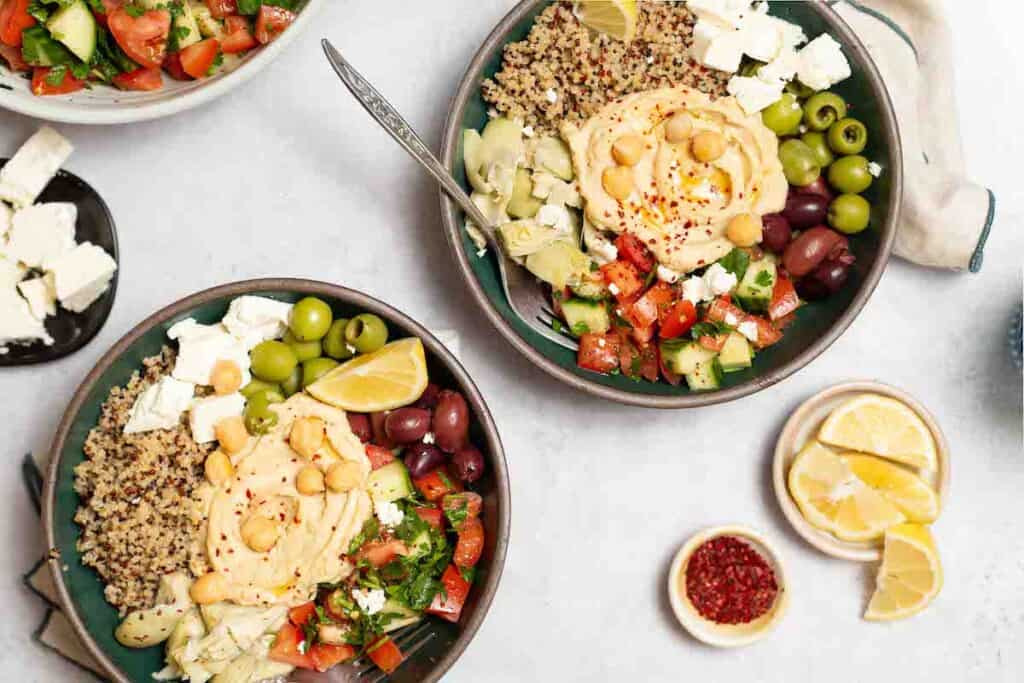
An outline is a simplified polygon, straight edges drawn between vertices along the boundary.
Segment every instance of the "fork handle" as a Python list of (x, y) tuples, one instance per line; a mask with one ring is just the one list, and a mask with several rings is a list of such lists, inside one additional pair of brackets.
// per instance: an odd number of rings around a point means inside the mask
[(455, 201), (486, 236), (492, 247), (496, 249), (494, 230), (487, 218), (458, 184), (447, 170), (433, 154), (414, 130), (397, 111), (369, 82), (365, 80), (327, 39), (322, 39), (322, 45), (330, 63), (341, 80), (369, 114), (417, 161), (437, 180), (448, 195)]

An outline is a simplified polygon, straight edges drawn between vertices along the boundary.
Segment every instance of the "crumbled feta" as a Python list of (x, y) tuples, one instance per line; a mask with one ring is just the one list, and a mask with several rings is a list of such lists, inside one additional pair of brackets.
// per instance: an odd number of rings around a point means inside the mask
[(522, 127), (522, 133), (525, 137), (530, 138), (534, 137), (535, 131), (533, 127), (529, 125)]
[(572, 218), (565, 207), (551, 204), (546, 204), (541, 206), (536, 215), (537, 223), (554, 228), (558, 233), (566, 235), (571, 235), (573, 231)]
[(558, 99), (558, 95), (557, 91), (550, 87), (545, 93), (545, 97), (549, 103), (555, 104)]
[(345, 346), (347, 351), (352, 355), (356, 355), (358, 351), (352, 344), (346, 342)]
[(684, 281), (682, 287), (682, 295), (684, 299), (696, 304), (703, 302), (712, 298), (706, 282), (704, 278), (699, 276), (692, 276)]
[(840, 44), (828, 34), (821, 34), (798, 52), (800, 60), (797, 76), (802, 83), (816, 90), (825, 90), (851, 76), (851, 68), (841, 49)]
[(53, 277), (48, 275), (30, 279), (18, 283), (18, 289), (29, 305), (31, 313), (40, 321), (44, 321), (47, 316), (56, 315), (56, 292)]
[(869, 173), (876, 178), (880, 177), (882, 173), (882, 166), (876, 162), (870, 162), (868, 166)]
[(19, 295), (12, 285), (11, 287), (0, 289), (0, 347), (5, 354), (7, 345), (12, 344), (29, 344), (40, 340), (47, 345), (53, 345), (53, 340), (46, 331), (41, 321), (33, 315), (27, 302)]
[(713, 263), (705, 272), (703, 277), (708, 291), (712, 296), (708, 298), (724, 295), (732, 291), (737, 286), (737, 278), (735, 274), (727, 270), (718, 263)]
[(747, 114), (754, 114), (763, 110), (778, 101), (782, 96), (785, 84), (781, 81), (768, 83), (756, 77), (733, 76), (728, 83), (727, 88), (728, 92), (736, 98), (740, 105)]
[(427, 432), (422, 438), (423, 443), (428, 444), (434, 444), (436, 439), (436, 438), (433, 432)]
[(385, 501), (375, 502), (375, 513), (381, 525), (387, 527), (396, 527), (404, 520), (404, 514), (400, 508), (393, 502)]
[(129, 419), (123, 433), (130, 434), (162, 429), (170, 429), (178, 426), (182, 415), (192, 403), (195, 387), (192, 383), (184, 382), (165, 376), (156, 383), (148, 387), (136, 400), (132, 407)]
[(89, 242), (83, 242), (70, 251), (46, 264), (47, 271), (53, 277), (56, 294), (63, 307), (70, 311), (79, 313), (85, 310), (107, 291), (110, 282), (117, 269), (117, 264), (103, 249)]
[(621, 291), (619, 287), (614, 283), (610, 283), (608, 286), (609, 291), (612, 295), (617, 296)]
[(738, 332), (752, 342), (757, 342), (758, 338), (758, 327), (756, 322), (748, 320), (740, 323), (737, 327)]
[(741, 31), (723, 27), (719, 24), (702, 18), (698, 20), (694, 28), (693, 41), (691, 48), (691, 56), (697, 61), (707, 67), (732, 73), (738, 71), (743, 55), (743, 35)]
[(808, 132), (808, 128), (805, 124), (801, 124), (798, 129), (799, 133), (802, 134)]
[(371, 589), (365, 590), (356, 588), (352, 590), (352, 596), (362, 611), (368, 615), (372, 615), (381, 611), (384, 607), (386, 600), (385, 592), (381, 589)]
[(194, 401), (190, 411), (190, 426), (193, 439), (198, 443), (208, 443), (216, 440), (215, 425), (226, 418), (242, 416), (245, 405), (245, 399), (240, 393), (234, 393), (229, 395), (208, 397)]
[(681, 276), (681, 274), (663, 265), (659, 264), (656, 269), (657, 278), (662, 281), (671, 284), (677, 282)]
[(247, 348), (251, 349), (261, 342), (282, 337), (289, 325), (293, 305), (265, 297), (255, 296), (241, 296), (232, 301), (222, 323), (233, 336), (243, 341)]
[(30, 138), (6, 164), (0, 172), (0, 199), (8, 202), (16, 208), (24, 208), (33, 204), (74, 150), (70, 142), (50, 127), (43, 127)]
[(241, 370), (243, 386), (251, 380), (249, 351), (244, 342), (231, 335), (223, 325), (200, 325), (191, 317), (172, 326), (168, 331), (168, 337), (178, 342), (179, 346), (178, 355), (171, 375), (177, 379), (205, 386), (210, 384), (210, 377), (215, 364), (220, 360), (229, 360), (235, 362)]
[(740, 322), (736, 315), (731, 312), (727, 312), (724, 317), (724, 322), (728, 325), (732, 326), (736, 326)]
[(77, 207), (71, 203), (49, 203), (30, 206), (15, 213), (12, 219), (7, 244), (2, 248), (8, 258), (18, 261), (31, 268), (39, 268), (49, 261), (59, 257), (73, 249), (75, 245), (75, 226), (77, 219)]
[(597, 340), (598, 347), (604, 348), (605, 347), (607, 342), (606, 341), (604, 337), (602, 337)]

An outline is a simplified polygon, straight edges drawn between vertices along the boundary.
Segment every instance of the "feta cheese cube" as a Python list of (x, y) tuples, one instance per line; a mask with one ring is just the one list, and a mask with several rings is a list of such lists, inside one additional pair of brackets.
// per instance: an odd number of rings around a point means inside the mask
[(703, 302), (712, 298), (705, 279), (699, 276), (692, 276), (684, 281), (682, 287), (682, 295), (684, 299), (696, 304)]
[(398, 506), (393, 502), (385, 501), (375, 502), (375, 513), (381, 525), (385, 527), (395, 527), (402, 523), (404, 518), (404, 514)]
[(113, 276), (117, 269), (117, 264), (103, 249), (86, 241), (58, 258), (47, 262), (45, 267), (54, 279), (56, 294), (63, 307), (70, 311), (78, 313), (83, 312), (106, 292)]
[(739, 28), (741, 21), (751, 13), (751, 0), (687, 0), (687, 8), (697, 16), (699, 20), (715, 22), (732, 29)]
[(707, 290), (710, 294), (709, 299), (729, 293), (737, 286), (737, 278), (735, 274), (727, 270), (718, 263), (714, 263), (705, 271), (704, 278)]
[(784, 84), (794, 78), (800, 65), (800, 59), (796, 51), (791, 48), (784, 48), (775, 59), (761, 67), (758, 71), (757, 78), (765, 82), (771, 84), (780, 83)]
[(800, 60), (797, 76), (802, 83), (816, 90), (824, 90), (848, 78), (851, 74), (850, 66), (843, 53), (840, 44), (828, 34), (822, 34), (798, 52)]
[(782, 97), (784, 86), (783, 81), (777, 81), (773, 83), (768, 83), (756, 77), (733, 76), (728, 83), (727, 88), (728, 92), (735, 97), (740, 105), (747, 114), (753, 115), (773, 104)]
[(39, 268), (49, 261), (64, 255), (75, 247), (75, 226), (77, 219), (77, 207), (70, 203), (51, 203), (30, 206), (15, 213), (12, 219), (7, 243), (2, 249), (9, 259), (18, 261), (31, 268)]
[(204, 386), (209, 385), (211, 374), (218, 360), (229, 360), (237, 364), (241, 371), (243, 386), (251, 381), (249, 349), (244, 342), (229, 333), (224, 325), (202, 325), (190, 318), (173, 325), (168, 331), (168, 337), (178, 342), (179, 347), (178, 354), (172, 374), (177, 379)]
[(0, 201), (0, 243), (2, 243), (7, 234), (10, 229), (13, 215), (13, 211), (4, 203)]
[(239, 392), (223, 396), (214, 396), (197, 400), (193, 402), (190, 412), (189, 420), (193, 439), (198, 443), (208, 443), (216, 440), (215, 431), (216, 424), (225, 419), (242, 415), (245, 407), (245, 399)]
[(50, 127), (43, 127), (32, 136), (0, 171), (0, 199), (8, 202), (16, 208), (24, 208), (33, 204), (72, 153), (74, 148), (70, 142)]
[(293, 305), (265, 297), (253, 296), (241, 296), (232, 301), (222, 323), (232, 335), (244, 342), (249, 350), (263, 341), (282, 337), (287, 330)]
[(56, 294), (55, 285), (52, 277), (48, 275), (23, 281), (18, 284), (18, 289), (29, 305), (30, 310), (33, 316), (42, 322), (48, 316), (56, 315)]
[(756, 343), (758, 339), (758, 327), (756, 322), (748, 320), (740, 323), (737, 327), (737, 331), (750, 341)]
[(725, 28), (704, 19), (700, 19), (695, 26), (693, 43), (691, 49), (691, 56), (700, 63), (710, 68), (732, 73), (738, 71), (743, 55), (743, 35), (741, 31), (730, 28)]
[(192, 403), (195, 388), (193, 384), (164, 376), (156, 383), (148, 387), (135, 401), (128, 421), (124, 429), (125, 435), (161, 429), (171, 429), (178, 426), (182, 415)]
[(536, 221), (542, 225), (551, 227), (561, 234), (569, 235), (573, 232), (572, 219), (567, 209), (563, 206), (559, 206), (551, 204), (544, 204), (538, 211), (536, 215)]
[(761, 13), (754, 12), (745, 16), (738, 27), (742, 34), (743, 51), (747, 56), (762, 62), (770, 62), (777, 57), (783, 46), (783, 36), (779, 20)]
[(0, 253), (0, 290), (4, 290), (12, 288), (23, 279), (28, 269), (24, 266), (13, 260), (9, 259)]
[(660, 281), (672, 284), (678, 281), (681, 275), (677, 272), (663, 265), (659, 264), (656, 269), (656, 273), (657, 277)]
[(791, 23), (775, 17), (771, 17), (776, 23), (782, 37), (783, 51), (795, 50), (795, 48), (807, 42), (807, 37), (803, 29), (800, 25)]
[(53, 340), (48, 334), (41, 321), (32, 315), (29, 305), (12, 286), (7, 288), (0, 289), (0, 348), (5, 349), (10, 344), (30, 344), (36, 341), (41, 341), (48, 345), (53, 345)]

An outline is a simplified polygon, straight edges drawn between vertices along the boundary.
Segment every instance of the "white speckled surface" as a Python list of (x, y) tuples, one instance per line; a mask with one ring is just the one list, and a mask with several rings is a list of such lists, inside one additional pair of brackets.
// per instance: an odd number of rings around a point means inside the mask
[[(105, 348), (154, 309), (200, 288), (244, 277), (283, 275), (322, 278), (367, 290), (436, 328), (460, 329), (463, 358), (491, 404), (508, 450), (513, 484), (513, 538), (504, 581), (486, 625), (448, 680), (510, 682), (531, 680), (884, 681), (1019, 681), (1024, 671), (1024, 543), (1021, 379), (1006, 355), (1006, 328), (1021, 292), (1024, 198), (1018, 177), (1024, 138), (1017, 134), (1024, 93), (1019, 34), (1024, 8), (998, 0), (947, 2), (953, 11), (959, 68), (957, 78), (970, 172), (998, 194), (999, 212), (981, 275), (947, 275), (893, 262), (869, 305), (845, 336), (818, 361), (778, 387), (734, 404), (685, 413), (651, 412), (600, 402), (562, 387), (527, 363), (486, 327), (455, 275), (441, 234), (435, 188), (343, 90), (321, 56), (316, 28), (259, 77), (213, 105), (168, 121), (116, 128), (61, 127), (79, 147), (69, 166), (105, 194), (119, 223), (123, 263), (121, 286), (112, 317), (98, 339), (74, 357), (46, 367), (0, 371), (0, 401), (7, 466), (0, 469), (0, 498), (6, 501), (0, 529), (0, 604), (0, 668), (6, 681), (78, 681), (84, 675), (30, 641), (43, 609), (17, 580), (42, 550), (32, 508), (23, 494), (17, 464), (23, 451), (44, 448), (73, 389)], [(877, 378), (902, 387), (926, 403), (943, 425), (953, 450), (953, 481), (948, 507), (935, 529), (946, 570), (946, 587), (932, 608), (912, 621), (882, 627), (860, 621), (871, 570), (818, 554), (787, 528), (770, 489), (770, 449), (788, 411), (825, 385), (849, 378)], [(512, 0), (449, 0), (424, 3), (336, 0), (322, 13), (323, 31), (437, 145), (449, 96), (476, 47)], [(699, 528), (722, 523), (744, 523), (767, 533), (786, 558), (794, 591), (788, 617), (768, 639), (747, 649), (727, 653), (697, 645), (676, 623), (664, 595), (665, 571), (678, 545)], [(0, 112), (0, 151), (11, 151), (36, 128), (37, 122)]]

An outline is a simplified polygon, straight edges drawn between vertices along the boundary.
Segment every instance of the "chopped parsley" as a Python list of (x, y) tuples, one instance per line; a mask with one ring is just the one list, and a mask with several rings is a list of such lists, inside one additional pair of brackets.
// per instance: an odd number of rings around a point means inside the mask
[(757, 275), (755, 279), (755, 284), (760, 287), (767, 287), (773, 284), (773, 278), (771, 273), (766, 270), (761, 270)]
[(734, 328), (722, 322), (705, 321), (695, 324), (691, 329), (691, 335), (693, 339), (698, 339), (705, 336), (711, 337), (715, 337), (732, 332)]

